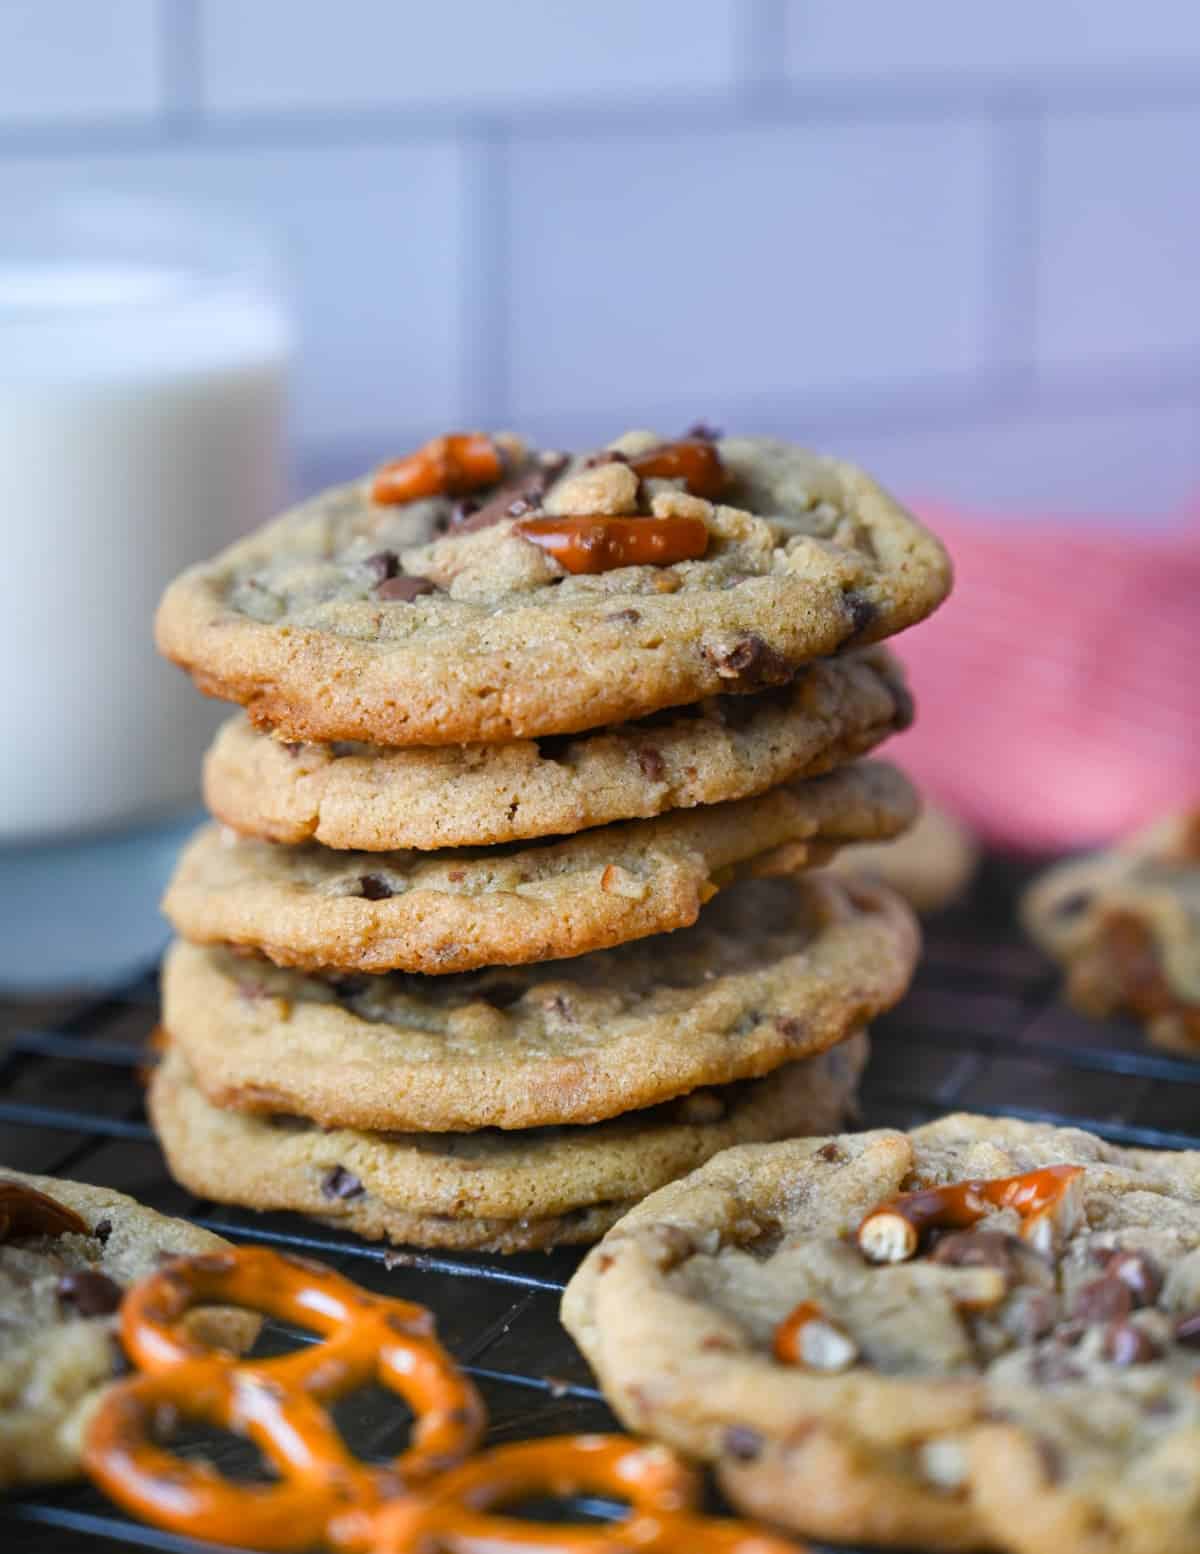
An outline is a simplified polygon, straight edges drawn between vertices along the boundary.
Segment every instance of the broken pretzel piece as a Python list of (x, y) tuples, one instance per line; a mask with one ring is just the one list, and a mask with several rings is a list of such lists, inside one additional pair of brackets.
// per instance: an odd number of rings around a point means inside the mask
[(858, 1228), (857, 1243), (865, 1258), (876, 1263), (904, 1262), (918, 1253), (923, 1233), (934, 1228), (966, 1228), (995, 1210), (1014, 1209), (1022, 1219), (1021, 1236), (1039, 1251), (1050, 1252), (1056, 1228), (1066, 1236), (1079, 1221), (1082, 1165), (1052, 1165), (1015, 1176), (983, 1180), (971, 1180), (901, 1195), (869, 1212)]
[(411, 454), (385, 464), (376, 472), (371, 491), (372, 502), (382, 505), (396, 505), (436, 496), (461, 497), (481, 488), (499, 483), (505, 473), (505, 462), (501, 449), (492, 438), (478, 433), (449, 434), (432, 440)]

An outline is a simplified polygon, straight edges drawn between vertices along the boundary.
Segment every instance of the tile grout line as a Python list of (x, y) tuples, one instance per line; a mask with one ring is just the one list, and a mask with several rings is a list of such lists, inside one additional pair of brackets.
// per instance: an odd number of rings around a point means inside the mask
[(511, 161), (509, 141), (501, 120), (480, 117), (463, 137), (461, 153), (465, 162), (460, 195), (461, 255), (458, 293), (461, 336), (459, 343), (460, 368), (459, 399), (465, 419), (475, 424), (507, 425), (511, 410), (511, 370), (509, 245), (511, 198)]
[(159, 60), (164, 99), (164, 119), (168, 136), (172, 143), (185, 139), (194, 139), (203, 119), (204, 86), (203, 79), (202, 21), (199, 0), (159, 0), (158, 27)]
[(1024, 92), (1004, 95), (993, 104), (987, 120), (990, 139), (990, 183), (987, 222), (987, 314), (984, 324), (984, 343), (989, 372), (1016, 393), (1031, 394), (1036, 376), (1038, 270), (1040, 261), (1040, 198), (1045, 136), (1045, 112), (1039, 99)]

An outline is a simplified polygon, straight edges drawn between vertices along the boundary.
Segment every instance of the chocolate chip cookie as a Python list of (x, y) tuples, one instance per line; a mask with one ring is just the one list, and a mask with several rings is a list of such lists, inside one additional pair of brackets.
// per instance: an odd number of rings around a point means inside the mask
[(641, 1203), (593, 1250), (566, 1291), (562, 1313), (624, 1423), (719, 1464), (724, 1490), (741, 1508), (809, 1535), (908, 1548), (1013, 1550), (1023, 1554), (1179, 1554), (1200, 1544), (1200, 1154), (1123, 1149), (1077, 1130), (960, 1114), (905, 1134), (887, 1131), (734, 1148)]
[[(114, 1190), (0, 1169), (0, 1487), (67, 1479), (79, 1473), (81, 1436), (92, 1406), (106, 1383), (126, 1367), (116, 1333), (115, 1315), (125, 1288), (156, 1269), (162, 1256), (215, 1251), (228, 1246), (221, 1238), (182, 1221), (166, 1218)], [(205, 1341), (234, 1349), (247, 1348), (257, 1334), (258, 1320), (248, 1313), (208, 1309), (192, 1318)]]
[(838, 874), (878, 881), (899, 893), (921, 914), (933, 914), (957, 902), (967, 890), (979, 862), (979, 846), (965, 826), (937, 806), (924, 801), (920, 815), (913, 826), (891, 842), (848, 846), (829, 865)]
[(866, 1037), (859, 1034), (823, 1054), (787, 1065), (765, 1078), (707, 1090), (593, 1126), (462, 1133), (373, 1133), (344, 1128), (325, 1129), (292, 1116), (252, 1117), (217, 1109), (205, 1100), (182, 1053), (173, 1044), (152, 1082), (149, 1105), (173, 1174), (201, 1196), (261, 1209), (291, 1209), (351, 1228), (366, 1237), (416, 1245), (508, 1252), (593, 1241), (637, 1200), (736, 1142), (778, 1138), (835, 1127), (843, 1120), (866, 1056)]
[(1041, 876), (1028, 891), (1022, 905), (1023, 920), (1032, 937), (1066, 969), (1066, 998), (1084, 1013), (1100, 1017), (1127, 1012), (1142, 1021), (1152, 1041), (1190, 1056), (1200, 1053), (1200, 807), (1161, 821), (1110, 851), (1060, 864)]
[(673, 443), (636, 431), (594, 454), (536, 453), (511, 437), (447, 436), (368, 479), (322, 494), (174, 581), (156, 619), (158, 645), (208, 693), (242, 703), (254, 721), (293, 741), (350, 741), (421, 746), (509, 741), (616, 724), (713, 695), (785, 684), (800, 665), (849, 645), (878, 641), (928, 616), (950, 589), (950, 568), (941, 545), (867, 476), (850, 465), (772, 439), (692, 437)]
[(552, 835), (565, 835), (613, 822), (746, 797), (795, 778), (819, 775), (864, 753), (911, 722), (912, 706), (899, 665), (878, 647), (805, 666), (788, 685), (750, 695), (713, 697), (633, 723), (589, 733), (487, 745), (387, 748), (352, 742), (297, 744), (274, 739), (239, 714), (222, 728), (205, 761), (205, 797), (212, 814), (241, 833), (284, 844), (313, 840), (329, 847), (373, 851), (493, 845)]
[(367, 972), (402, 970), (434, 975), (569, 957), (689, 925), (719, 888), (739, 875), (785, 874), (824, 860), (838, 843), (894, 836), (914, 819), (918, 803), (907, 778), (882, 763), (866, 762), (814, 779), (781, 786), (753, 798), (600, 828), (562, 840), (498, 848), (371, 854), (336, 852), (316, 845), (275, 846), (208, 826), (185, 850), (162, 906), (177, 931), (194, 942), (250, 948), (285, 966)]
[(172, 946), (164, 968), (163, 1019), (207, 1098), (217, 1106), (263, 1115), (297, 1113), (329, 1126), (450, 1132), (486, 1127), (510, 1129), (595, 1122), (670, 1099), (704, 1086), (753, 1077), (831, 1046), (901, 998), (915, 968), (920, 936), (909, 909), (886, 891), (818, 875), (740, 883), (719, 895), (694, 925), (663, 940), (645, 940), (560, 963), (431, 978), (400, 975), (335, 979), (302, 974), (182, 942)]

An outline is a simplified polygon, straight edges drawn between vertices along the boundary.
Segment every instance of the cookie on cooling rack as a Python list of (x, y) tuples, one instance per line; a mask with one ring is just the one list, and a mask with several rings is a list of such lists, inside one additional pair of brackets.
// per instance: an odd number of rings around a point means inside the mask
[[(115, 1314), (124, 1289), (158, 1267), (163, 1255), (211, 1252), (228, 1246), (221, 1238), (185, 1222), (160, 1215), (114, 1190), (0, 1169), (0, 1487), (67, 1479), (79, 1472), (81, 1436), (91, 1406), (106, 1383), (126, 1369), (116, 1334)], [(257, 1333), (259, 1320), (246, 1312), (208, 1310), (194, 1317), (205, 1340), (236, 1350), (247, 1348)]]
[(170, 948), (163, 977), (163, 1021), (213, 1105), (261, 1115), (295, 1113), (329, 1126), (450, 1133), (491, 1126), (512, 1129), (595, 1122), (677, 1097), (702, 1086), (761, 1076), (782, 1064), (823, 1051), (897, 1002), (909, 984), (920, 946), (917, 926), (905, 904), (877, 887), (839, 882), (824, 874), (736, 884), (707, 906), (698, 923), (664, 940), (645, 940), (568, 961), (435, 978), (400, 975), (340, 979), (302, 974), (180, 941)]
[(224, 725), (205, 759), (205, 796), (212, 814), (241, 833), (284, 844), (313, 840), (328, 847), (374, 851), (492, 845), (577, 832), (605, 824), (748, 797), (785, 782), (822, 774), (863, 754), (911, 722), (912, 704), (900, 668), (885, 650), (877, 647), (801, 668), (790, 684), (754, 694), (717, 696), (613, 728), (487, 745), (388, 748), (352, 742), (296, 745), (257, 730), (243, 713)]
[(164, 911), (181, 935), (194, 942), (250, 948), (285, 966), (378, 973), (393, 970), (439, 974), (570, 957), (689, 925), (719, 886), (740, 875), (789, 873), (823, 859), (841, 842), (894, 836), (914, 819), (918, 801), (906, 777), (882, 763), (866, 762), (744, 800), (605, 827), (555, 842), (514, 844), (511, 848), (370, 854), (337, 852), (311, 843), (292, 848), (240, 838), (217, 827), (206, 827), (184, 852), (164, 899)]
[(591, 1252), (566, 1290), (562, 1319), (589, 1359), (605, 1394), (627, 1426), (719, 1464), (723, 1489), (740, 1508), (811, 1536), (907, 1548), (1011, 1550), (1023, 1554), (1179, 1554), (1200, 1545), (1200, 1154), (1119, 1148), (1078, 1130), (958, 1114), (907, 1133), (885, 1131), (735, 1148), (641, 1203)]
[(200, 1196), (258, 1209), (291, 1209), (343, 1226), (371, 1239), (427, 1247), (514, 1252), (593, 1242), (639, 1199), (734, 1143), (779, 1138), (837, 1127), (847, 1114), (866, 1055), (866, 1036), (854, 1033), (845, 1042), (814, 1057), (779, 1068), (765, 1078), (705, 1090), (591, 1126), (412, 1134), (323, 1127), (292, 1116), (250, 1116), (216, 1108), (204, 1098), (180, 1049), (172, 1046), (152, 1081), (148, 1104), (172, 1174)]
[(516, 439), (466, 434), (441, 439), (367, 480), (325, 493), (175, 580), (156, 618), (158, 645), (209, 693), (246, 705), (254, 721), (292, 740), (363, 740), (383, 745), (490, 743), (615, 724), (716, 694), (786, 683), (800, 665), (849, 645), (879, 641), (930, 614), (950, 589), (950, 567), (941, 545), (860, 470), (775, 440), (692, 437), (671, 444), (637, 431), (603, 449), (575, 457), (531, 451)]
[(1022, 917), (1032, 937), (1066, 969), (1066, 998), (1083, 1013), (1100, 1017), (1127, 1012), (1142, 1021), (1152, 1041), (1190, 1056), (1200, 1054), (1200, 806), (1153, 824), (1112, 850), (1057, 865), (1038, 878), (1022, 902)]

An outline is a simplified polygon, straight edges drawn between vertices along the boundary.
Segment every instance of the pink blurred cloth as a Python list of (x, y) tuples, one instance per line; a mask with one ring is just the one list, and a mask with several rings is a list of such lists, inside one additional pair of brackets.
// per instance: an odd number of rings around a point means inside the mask
[(1168, 532), (951, 516), (926, 507), (919, 510), (951, 551), (956, 573), (955, 592), (936, 615), (892, 644), (910, 671), (918, 712), (915, 727), (887, 748), (926, 789), (993, 843), (1030, 851), (1102, 842), (1200, 796), (1200, 516)]

